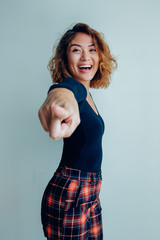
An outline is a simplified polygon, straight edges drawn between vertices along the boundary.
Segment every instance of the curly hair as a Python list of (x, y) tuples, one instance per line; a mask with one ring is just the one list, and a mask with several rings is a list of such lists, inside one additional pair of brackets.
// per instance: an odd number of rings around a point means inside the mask
[(64, 77), (68, 77), (71, 76), (68, 70), (67, 63), (67, 49), (69, 44), (74, 38), (77, 33), (85, 33), (92, 37), (94, 42), (98, 47), (99, 57), (99, 67), (94, 77), (90, 82), (90, 87), (93, 88), (105, 88), (109, 85), (112, 72), (117, 66), (117, 62), (113, 56), (111, 55), (110, 50), (107, 44), (104, 40), (102, 34), (91, 28), (86, 24), (81, 23), (77, 23), (74, 27), (66, 32), (61, 38), (56, 48), (54, 56), (51, 58), (48, 64), (48, 68), (50, 71), (53, 82), (54, 83), (60, 83)]

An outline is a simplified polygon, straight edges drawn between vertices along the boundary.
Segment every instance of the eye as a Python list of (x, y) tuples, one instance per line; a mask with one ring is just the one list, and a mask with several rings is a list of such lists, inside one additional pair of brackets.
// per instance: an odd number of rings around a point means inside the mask
[(90, 52), (96, 52), (96, 49), (92, 48), (91, 50), (90, 48)]
[(71, 51), (73, 52), (80, 52), (80, 49), (76, 48)]

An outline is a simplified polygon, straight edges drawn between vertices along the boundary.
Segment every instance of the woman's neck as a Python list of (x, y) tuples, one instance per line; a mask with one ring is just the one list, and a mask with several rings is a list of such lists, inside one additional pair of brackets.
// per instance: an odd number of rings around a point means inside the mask
[(90, 81), (81, 81), (79, 79), (79, 82), (81, 82), (85, 87), (87, 91), (87, 95), (89, 93), (90, 83)]

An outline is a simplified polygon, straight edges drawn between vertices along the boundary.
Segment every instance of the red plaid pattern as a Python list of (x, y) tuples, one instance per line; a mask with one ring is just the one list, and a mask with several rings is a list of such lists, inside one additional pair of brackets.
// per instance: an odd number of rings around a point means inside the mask
[(101, 211), (101, 207), (99, 198), (99, 194), (101, 187), (101, 180), (102, 182), (101, 172), (97, 173), (83, 172), (83, 171), (66, 167), (59, 167), (50, 181), (44, 193), (42, 201), (42, 212), (41, 210), (42, 222), (45, 236), (49, 240), (57, 239), (68, 240), (72, 239), (77, 240), (102, 240), (103, 238), (102, 220)]

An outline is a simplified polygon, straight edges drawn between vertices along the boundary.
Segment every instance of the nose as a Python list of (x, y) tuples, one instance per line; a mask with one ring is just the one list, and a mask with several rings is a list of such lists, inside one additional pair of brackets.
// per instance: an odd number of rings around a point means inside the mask
[(88, 51), (83, 50), (81, 55), (81, 59), (82, 61), (86, 61), (90, 60), (90, 56)]

